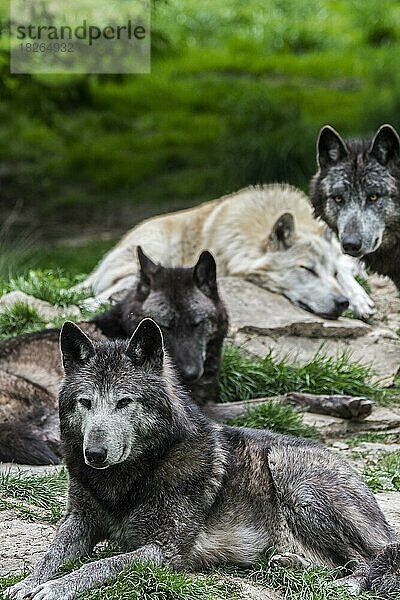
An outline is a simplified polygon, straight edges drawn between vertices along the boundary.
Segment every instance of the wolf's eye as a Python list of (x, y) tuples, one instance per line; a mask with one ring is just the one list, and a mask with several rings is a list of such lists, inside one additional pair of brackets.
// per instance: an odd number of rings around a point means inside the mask
[(305, 266), (301, 266), (301, 268), (305, 270), (315, 276), (318, 276), (317, 272), (312, 268)]
[(337, 196), (334, 196), (334, 201), (338, 204), (342, 204), (344, 201), (343, 196), (339, 195), (335, 195)]
[(91, 400), (90, 398), (82, 397), (78, 399), (78, 402), (87, 409), (90, 410), (91, 408)]
[(198, 321), (193, 322), (193, 327), (198, 327), (204, 323), (204, 320), (203, 319)]
[(368, 201), (372, 203), (376, 202), (378, 199), (379, 198), (377, 194), (370, 194), (368, 197)]
[(117, 401), (116, 407), (117, 409), (121, 409), (125, 407), (133, 401), (134, 400), (130, 397), (124, 397)]

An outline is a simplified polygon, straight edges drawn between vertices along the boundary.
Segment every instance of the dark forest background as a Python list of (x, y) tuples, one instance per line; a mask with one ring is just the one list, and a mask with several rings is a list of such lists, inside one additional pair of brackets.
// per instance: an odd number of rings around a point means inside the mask
[[(152, 71), (150, 75), (10, 76), (7, 40), (2, 36), (0, 59), (0, 215), (2, 226), (2, 270), (62, 266), (73, 272), (88, 271), (121, 233), (146, 216), (196, 204), (256, 182), (287, 181), (306, 190), (315, 168), (315, 141), (320, 126), (329, 122), (345, 135), (368, 135), (384, 122), (400, 125), (400, 2), (393, 0), (247, 0), (155, 0), (152, 17)], [(6, 3), (2, 4), (1, 19), (7, 19)]]

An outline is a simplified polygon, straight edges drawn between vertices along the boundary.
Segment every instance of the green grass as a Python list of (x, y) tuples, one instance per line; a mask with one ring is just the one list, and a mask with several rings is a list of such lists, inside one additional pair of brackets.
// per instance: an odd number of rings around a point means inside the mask
[(70, 305), (81, 306), (83, 301), (90, 296), (89, 290), (75, 290), (71, 288), (81, 281), (84, 276), (77, 276), (73, 277), (64, 275), (60, 268), (56, 271), (48, 269), (46, 270), (31, 270), (24, 275), (18, 275), (0, 283), (0, 294), (18, 290), (34, 297), (45, 301), (56, 306), (65, 308)]
[(35, 331), (41, 330), (46, 326), (46, 322), (36, 309), (23, 302), (19, 301), (12, 306), (0, 312), (0, 338), (5, 338)]
[[(175, 572), (170, 569), (147, 564), (136, 563), (123, 570), (119, 575), (100, 587), (79, 595), (80, 600), (126, 600), (130, 599), (141, 600), (202, 600), (237, 600), (241, 598), (239, 585), (229, 580), (219, 579), (214, 575), (191, 575)], [(2, 590), (18, 581), (21, 577), (12, 577), (0, 578), (0, 598), (5, 598), (2, 594)]]
[(354, 435), (344, 440), (350, 447), (355, 447), (364, 442), (371, 443), (397, 443), (399, 436), (395, 434), (388, 434), (384, 432), (376, 432), (372, 431), (361, 434)]
[[(166, 568), (157, 567), (147, 564), (136, 564), (126, 568), (113, 582), (78, 596), (83, 600), (148, 600), (152, 599), (159, 600), (235, 600), (243, 597), (237, 579), (242, 578), (245, 582), (275, 590), (284, 594), (285, 600), (351, 600), (355, 597), (351, 595), (343, 588), (336, 588), (331, 585), (337, 575), (335, 571), (322, 568), (312, 568), (302, 571), (279, 568), (270, 569), (263, 561), (252, 569), (242, 570), (231, 568), (219, 569), (209, 575), (189, 575), (182, 573), (176, 573)], [(4, 598), (1, 593), (4, 589), (20, 580), (21, 576), (0, 577), (0, 598)], [(365, 592), (358, 596), (359, 600), (389, 600), (388, 596), (383, 597)]]
[[(23, 198), (26, 205), (52, 220), (43, 220), (50, 236), (64, 224), (60, 214), (79, 225), (95, 218), (107, 228), (106, 214), (114, 224), (116, 203), (125, 205), (187, 203), (213, 197), (251, 183), (284, 179), (305, 188), (315, 168), (315, 138), (322, 123), (330, 122), (345, 134), (368, 134), (384, 121), (398, 123), (400, 76), (392, 63), (400, 48), (400, 10), (397, 2), (312, 0), (303, 4), (290, 0), (228, 0), (197, 2), (193, 0), (173, 0), (153, 2), (152, 29), (152, 75), (104, 76), (99, 75), (54, 77), (10, 75), (6, 39), (0, 40), (0, 94), (0, 158), (2, 162), (2, 194), (10, 207), (16, 198)], [(126, 220), (122, 212), (118, 225)], [(0, 17), (5, 17), (5, 2)]]
[(301, 415), (293, 407), (277, 402), (269, 401), (257, 406), (249, 407), (244, 415), (233, 418), (227, 423), (230, 425), (266, 429), (270, 429), (277, 432), (295, 436), (310, 437), (318, 437), (315, 429), (303, 423)]
[(395, 452), (391, 453), (382, 453), (377, 460), (369, 465), (364, 469), (363, 476), (364, 480), (368, 486), (374, 493), (384, 491), (400, 491), (400, 452)]
[(12, 509), (16, 510), (25, 517), (29, 519), (49, 521), (53, 523), (57, 522), (65, 508), (66, 504), (67, 482), (67, 473), (65, 469), (61, 469), (59, 473), (53, 475), (33, 476), (35, 475), (27, 476), (21, 473), (16, 475), (10, 472), (0, 474), (0, 510)]
[(12, 270), (12, 273), (20, 273), (25, 274), (28, 268), (35, 270), (47, 271), (51, 270), (57, 273), (62, 267), (62, 275), (71, 279), (82, 274), (91, 272), (102, 257), (109, 250), (117, 243), (118, 239), (110, 240), (92, 240), (87, 242), (77, 243), (72, 246), (61, 244), (41, 246), (40, 244), (34, 247), (20, 268), (16, 262), (16, 268)]
[(359, 362), (353, 361), (347, 352), (335, 358), (319, 354), (302, 365), (289, 362), (285, 359), (276, 359), (271, 353), (263, 359), (254, 360), (246, 357), (242, 351), (236, 347), (227, 345), (224, 349), (223, 360), (220, 381), (220, 401), (225, 402), (285, 394), (291, 391), (320, 394), (343, 394), (355, 396), (367, 396), (372, 399), (382, 402), (389, 398), (390, 392), (371, 382), (372, 372), (370, 367)]
[(238, 585), (218, 579), (212, 575), (201, 577), (191, 576), (184, 573), (178, 573), (166, 568), (138, 563), (127, 568), (107, 585), (84, 594), (80, 597), (89, 600), (115, 600), (125, 598), (134, 598), (138, 600), (146, 600), (150, 598), (157, 600), (204, 600), (215, 600), (229, 598), (240, 598)]
[[(354, 598), (344, 587), (333, 587), (332, 582), (342, 575), (336, 570), (319, 567), (309, 568), (305, 570), (300, 570), (277, 567), (272, 569), (268, 567), (265, 561), (261, 560), (252, 570), (231, 570), (239, 576), (244, 576), (250, 581), (268, 588), (280, 591), (285, 600), (350, 600)], [(370, 593), (365, 592), (356, 597), (360, 600), (390, 600), (388, 596), (384, 597)]]
[[(20, 291), (47, 302), (61, 310), (61, 314), (50, 319), (45, 319), (39, 311), (24, 301), (19, 301), (10, 307), (0, 312), (0, 339), (5, 339), (9, 337), (42, 330), (49, 327), (60, 328), (66, 319), (76, 322), (90, 319), (109, 308), (109, 304), (103, 304), (94, 310), (90, 310), (85, 307), (84, 302), (90, 295), (87, 290), (75, 290), (71, 287), (83, 280), (84, 275), (67, 275), (62, 269), (48, 270), (30, 270), (19, 275), (12, 276), (8, 280), (4, 279), (0, 280), (0, 294), (15, 291)], [(76, 314), (76, 306), (80, 312)]]

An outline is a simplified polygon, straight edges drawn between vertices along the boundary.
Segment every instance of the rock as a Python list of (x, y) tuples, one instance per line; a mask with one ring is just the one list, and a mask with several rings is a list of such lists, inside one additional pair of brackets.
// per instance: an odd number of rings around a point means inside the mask
[(231, 324), (231, 334), (246, 333), (267, 336), (271, 335), (276, 336), (284, 335), (300, 337), (323, 338), (340, 337), (353, 338), (365, 335), (370, 331), (370, 326), (356, 319), (341, 318), (337, 320), (326, 320), (297, 307), (282, 296), (268, 291), (244, 280), (232, 277), (226, 277), (219, 280), (220, 291), (227, 305)]
[(283, 600), (282, 594), (277, 591), (265, 588), (261, 586), (257, 586), (241, 579), (237, 577), (238, 578), (231, 578), (241, 589), (241, 595), (240, 597), (244, 600)]
[(230, 327), (229, 338), (233, 343), (242, 347), (248, 354), (262, 358), (272, 350), (276, 356), (292, 361), (307, 362), (319, 352), (331, 356), (337, 356), (345, 352), (350, 352), (352, 359), (372, 366), (377, 379), (385, 383), (390, 383), (397, 371), (400, 363), (399, 338), (394, 330), (382, 322), (370, 325), (356, 319), (340, 318), (334, 321), (322, 319), (295, 306), (283, 297), (263, 289), (249, 282), (235, 278), (220, 278), (220, 291), (226, 303), (230, 316)]
[(398, 533), (400, 534), (400, 492), (383, 492), (375, 494), (375, 496), (381, 509), (384, 513), (389, 523), (394, 526)]
[(47, 523), (37, 522), (30, 522), (20, 518), (20, 514), (16, 511), (7, 510), (0, 512), (0, 577), (10, 573), (15, 573), (30, 569), (42, 556), (47, 549), (54, 536), (55, 526)]
[(369, 442), (363, 442), (358, 445), (352, 448), (353, 452), (367, 453), (369, 456), (384, 453), (391, 453), (400, 451), (400, 444), (389, 444), (374, 442), (375, 443)]
[(365, 433), (369, 431), (386, 431), (400, 427), (400, 406), (386, 407), (382, 407), (376, 406), (371, 415), (361, 421), (342, 419), (335, 417), (310, 413), (303, 414), (303, 420), (306, 424), (316, 428), (319, 434), (323, 440), (328, 440), (334, 438), (343, 437), (351, 434), (360, 433)]
[(78, 316), (80, 315), (80, 311), (78, 307), (72, 305), (65, 308), (56, 307), (49, 303), (19, 291), (13, 291), (3, 295), (0, 299), (0, 312), (10, 308), (18, 302), (22, 302), (35, 309), (44, 320), (49, 321), (61, 316), (65, 316), (69, 315)]
[(57, 473), (65, 467), (62, 465), (47, 465), (43, 466), (25, 465), (18, 464), (12, 463), (8, 463), (0, 462), (0, 474), (4, 474), (9, 473), (14, 476), (27, 477), (34, 475), (43, 476), (48, 475), (52, 475)]
[(336, 441), (332, 443), (332, 448), (343, 451), (347, 450), (351, 447), (348, 444), (340, 441)]

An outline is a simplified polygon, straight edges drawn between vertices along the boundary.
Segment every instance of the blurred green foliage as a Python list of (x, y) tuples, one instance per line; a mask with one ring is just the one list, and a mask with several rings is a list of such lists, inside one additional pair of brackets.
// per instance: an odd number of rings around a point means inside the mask
[(397, 125), (400, 112), (400, 72), (396, 65), (400, 47), (400, 4), (394, 0), (249, 0), (245, 4), (240, 0), (156, 0), (153, 9), (153, 54), (151, 75), (122, 76), (9, 76), (7, 50), (0, 53), (0, 181), (3, 197), (11, 202), (21, 197), (27, 205), (33, 205), (44, 214), (74, 214), (74, 208), (95, 206), (113, 212), (117, 203), (189, 204), (223, 194), (251, 183), (285, 180), (305, 188), (315, 166), (314, 145), (319, 127), (328, 121), (346, 135), (367, 135), (384, 121)]

